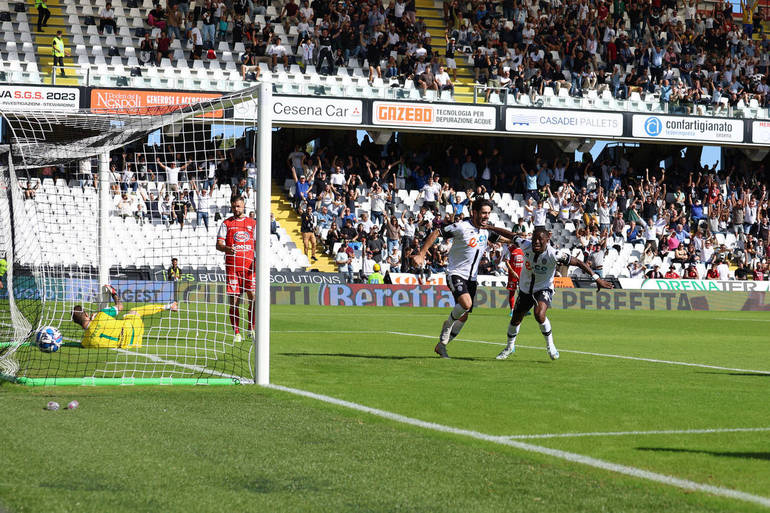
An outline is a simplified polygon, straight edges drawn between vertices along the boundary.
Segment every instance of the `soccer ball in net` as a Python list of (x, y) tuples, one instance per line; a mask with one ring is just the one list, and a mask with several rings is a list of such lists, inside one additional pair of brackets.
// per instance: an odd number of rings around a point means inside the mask
[(51, 353), (58, 351), (62, 344), (63, 340), (62, 334), (60, 332), (57, 328), (50, 326), (42, 327), (37, 333), (36, 338), (36, 345), (42, 352)]

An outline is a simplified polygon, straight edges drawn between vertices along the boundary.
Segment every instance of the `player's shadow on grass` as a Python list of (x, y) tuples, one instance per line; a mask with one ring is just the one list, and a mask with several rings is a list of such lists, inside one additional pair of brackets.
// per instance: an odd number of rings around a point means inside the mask
[(638, 447), (635, 449), (643, 451), (666, 452), (682, 453), (703, 454), (715, 456), (764, 460), (770, 460), (770, 452), (750, 452), (714, 451), (691, 449), (674, 448), (654, 447)]
[[(341, 353), (310, 353), (302, 352), (300, 353), (278, 353), (282, 356), (305, 357), (336, 357), (349, 358), (372, 359), (395, 360), (422, 359), (439, 359), (439, 357), (434, 355), (416, 356), (383, 355), (363, 354)], [(455, 360), (472, 361), (477, 361), (484, 360), (481, 358), (463, 357), (457, 357), (453, 356), (449, 359)]]

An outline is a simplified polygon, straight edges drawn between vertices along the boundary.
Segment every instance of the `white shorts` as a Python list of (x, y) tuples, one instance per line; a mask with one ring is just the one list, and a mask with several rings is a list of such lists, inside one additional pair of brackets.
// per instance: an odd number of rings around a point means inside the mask
[(457, 67), (456, 62), (454, 58), (446, 58), (446, 64), (447, 68), (452, 69), (457, 69)]

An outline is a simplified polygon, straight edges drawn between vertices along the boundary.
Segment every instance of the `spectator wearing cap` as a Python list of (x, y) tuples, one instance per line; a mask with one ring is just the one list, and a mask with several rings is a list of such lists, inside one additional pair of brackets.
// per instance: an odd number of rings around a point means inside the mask
[(367, 283), (372, 284), (384, 284), (384, 279), (381, 273), (380, 274), (381, 267), (379, 263), (375, 263), (373, 266), (373, 272), (368, 276)]

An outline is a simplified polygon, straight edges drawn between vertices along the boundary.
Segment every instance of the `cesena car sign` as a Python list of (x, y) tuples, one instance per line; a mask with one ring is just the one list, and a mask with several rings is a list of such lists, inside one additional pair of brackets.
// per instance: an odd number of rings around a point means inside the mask
[[(359, 100), (350, 100), (330, 98), (310, 98), (295, 96), (288, 97), (274, 96), (273, 101), (272, 113), (274, 122), (294, 122), (299, 123), (357, 125), (362, 123), (363, 102)], [(255, 119), (257, 115), (257, 100), (235, 105), (233, 116), (238, 119)]]
[(395, 126), (401, 128), (428, 128), (455, 129), (475, 131), (492, 131), (496, 129), (496, 108), (492, 107), (457, 104), (435, 104), (376, 101), (373, 104), (372, 124), (377, 125)]
[(622, 136), (623, 130), (623, 113), (537, 109), (517, 108), (507, 108), (505, 116), (505, 129), (509, 132), (543, 134), (609, 137)]
[(632, 122), (632, 135), (636, 138), (651, 140), (680, 140), (694, 142), (704, 141), (722, 143), (741, 143), (744, 139), (744, 124), (742, 120), (714, 118), (646, 115), (633, 115)]

